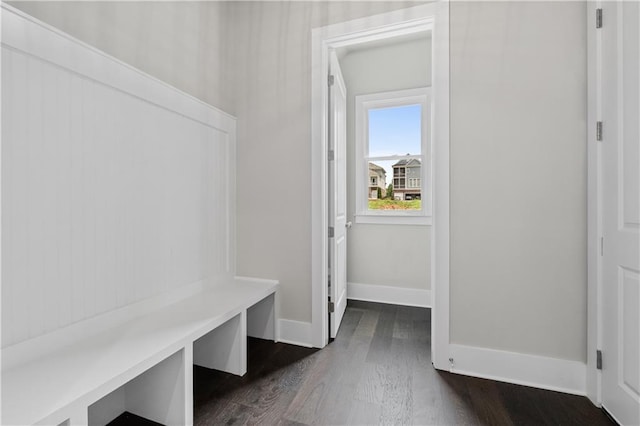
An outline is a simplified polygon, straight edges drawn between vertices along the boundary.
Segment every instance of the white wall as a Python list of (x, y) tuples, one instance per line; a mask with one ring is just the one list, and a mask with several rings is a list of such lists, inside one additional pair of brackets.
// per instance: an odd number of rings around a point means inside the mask
[[(356, 195), (355, 176), (355, 96), (364, 94), (431, 86), (431, 39), (426, 34), (419, 40), (403, 40), (380, 46), (366, 46), (349, 51), (339, 60), (347, 88), (347, 110), (348, 218), (354, 222), (348, 234), (348, 282), (353, 283), (430, 290), (430, 227), (410, 225), (376, 225), (355, 223), (355, 199)], [(391, 183), (392, 176), (387, 176), (387, 183)]]
[(237, 64), (238, 168), (238, 272), (243, 275), (277, 278), (281, 285), (281, 315), (286, 319), (311, 322), (311, 146), (311, 28), (405, 7), (415, 3), (395, 2), (236, 2), (231, 9), (237, 58), (233, 60)]
[(454, 343), (581, 361), (586, 359), (586, 8), (582, 2), (452, 2), (450, 11), (451, 53), (451, 338)]
[(225, 111), (234, 114), (235, 110), (235, 99), (232, 70), (228, 63), (229, 49), (235, 48), (228, 36), (230, 23), (225, 12), (228, 3), (215, 1), (144, 1), (138, 2), (118, 1), (13, 1), (10, 4), (131, 65), (175, 87)]

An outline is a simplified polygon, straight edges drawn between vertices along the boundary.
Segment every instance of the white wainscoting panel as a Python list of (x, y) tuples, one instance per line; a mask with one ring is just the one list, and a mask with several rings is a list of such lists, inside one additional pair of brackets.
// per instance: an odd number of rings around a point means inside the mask
[(234, 228), (235, 118), (223, 113), (4, 4), (2, 8), (2, 310), (2, 348), (84, 320), (200, 281), (208, 283), (234, 275)]
[(357, 283), (350, 283), (347, 286), (347, 298), (353, 300), (358, 300), (407, 306), (426, 307), (431, 307), (431, 292), (429, 290), (377, 285)]
[(579, 395), (586, 395), (586, 363), (575, 361), (503, 351), (455, 344), (450, 344), (450, 355), (452, 362), (449, 370), (455, 373), (545, 389)]

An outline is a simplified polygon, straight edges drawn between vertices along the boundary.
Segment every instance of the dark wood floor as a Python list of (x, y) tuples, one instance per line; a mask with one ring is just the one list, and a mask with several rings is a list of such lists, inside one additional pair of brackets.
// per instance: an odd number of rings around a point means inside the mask
[(439, 372), (432, 367), (430, 357), (430, 310), (424, 309), (350, 301), (337, 339), (322, 351), (251, 339), (249, 343), (248, 373), (242, 378), (219, 372), (196, 367), (194, 373), (195, 425), (233, 425), (248, 424), (271, 425), (348, 425), (373, 424), (396, 425), (404, 424), (431, 425), (610, 425), (608, 418), (585, 398), (531, 388)]

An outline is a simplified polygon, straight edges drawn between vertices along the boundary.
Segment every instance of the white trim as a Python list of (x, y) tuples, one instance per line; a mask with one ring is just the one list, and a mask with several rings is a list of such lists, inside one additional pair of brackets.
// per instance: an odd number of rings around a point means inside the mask
[[(216, 129), (233, 127), (236, 121), (235, 117), (184, 92), (88, 44), (83, 42), (60, 30), (31, 16), (20, 10), (3, 2), (1, 6), (3, 10), (2, 19), (3, 32), (1, 42), (3, 46), (40, 59), (78, 74), (88, 77), (108, 86), (137, 97), (146, 102), (179, 114)], [(35, 43), (34, 40), (46, 40), (46, 43)], [(24, 28), (29, 25), (28, 37)], [(123, 68), (128, 75), (123, 79)]]
[[(2, 223), (3, 223), (2, 216), (3, 209), (2, 202), (2, 180), (1, 176), (3, 175), (2, 164), (2, 134), (5, 133), (1, 131), (2, 123), (2, 106), (3, 102), (0, 102), (0, 242), (3, 241), (2, 234), (3, 234)], [(2, 279), (3, 275), (2, 270), (2, 247), (5, 245), (0, 243), (0, 318), (4, 317), (2, 310), (2, 299), (1, 295), (2, 291)], [(0, 41), (4, 31), (2, 23), (4, 13), (0, 7)], [(1, 418), (2, 404), (3, 398), (2, 391), (2, 387), (0, 384), (0, 420)], [(0, 52), (0, 82), (2, 82), (2, 55)], [(0, 369), (3, 364), (4, 366), (3, 350), (0, 350)], [(2, 328), (0, 325), (0, 348), (2, 345)], [(2, 84), (0, 83), (0, 101), (2, 98)]]
[(312, 323), (285, 319), (279, 319), (278, 321), (279, 335), (276, 342), (291, 344), (306, 347), (313, 347), (312, 336)]
[(596, 122), (601, 116), (599, 108), (601, 93), (601, 73), (598, 65), (601, 61), (601, 34), (594, 26), (596, 9), (602, 6), (600, 1), (588, 3), (587, 10), (587, 157), (587, 316), (587, 367), (585, 372), (586, 376), (586, 394), (595, 405), (600, 406), (602, 402), (601, 387), (601, 371), (596, 368), (596, 350), (602, 347), (602, 339), (601, 290), (602, 286), (601, 275), (601, 258), (599, 254), (599, 240), (602, 233), (601, 220), (600, 161), (600, 145), (596, 140), (595, 130)]
[(358, 283), (351, 283), (350, 281), (347, 285), (347, 298), (350, 300), (358, 300), (398, 305), (431, 308), (431, 290), (368, 284)]
[(278, 285), (280, 281), (273, 279), (269, 279), (252, 277), (244, 276), (236, 276), (233, 278), (237, 281), (253, 282), (258, 283), (274, 285)]
[(141, 317), (194, 296), (207, 288), (205, 281), (200, 281), (180, 287), (173, 291), (162, 293), (154, 297), (143, 300), (72, 324), (43, 335), (20, 342), (2, 349), (3, 355), (2, 370), (9, 370), (15, 366), (24, 364), (32, 360), (57, 351), (76, 342), (110, 329), (120, 326)]
[(373, 213), (363, 215), (355, 214), (355, 222), (365, 224), (381, 224), (404, 225), (432, 225), (432, 220), (431, 216), (403, 215), (404, 214), (388, 215)]
[[(418, 224), (422, 225), (431, 223), (424, 218), (431, 216), (432, 203), (431, 199), (432, 165), (431, 145), (432, 137), (432, 99), (430, 86), (417, 88), (360, 95), (355, 97), (355, 157), (356, 195), (355, 199), (356, 223)], [(422, 201), (420, 210), (369, 210), (368, 205), (368, 190), (369, 184), (368, 163), (391, 160), (398, 161), (404, 159), (418, 159), (421, 164), (421, 187)], [(372, 109), (398, 107), (417, 104), (421, 106), (421, 135), (420, 154), (405, 155), (399, 154), (385, 156), (371, 156), (369, 152), (368, 133), (368, 111)], [(393, 185), (394, 179), (393, 174), (388, 178)], [(423, 220), (414, 220), (419, 217)]]
[(432, 39), (434, 61), (432, 86), (433, 106), (433, 143), (432, 147), (433, 163), (433, 178), (432, 189), (433, 190), (431, 272), (432, 306), (432, 362), (437, 369), (446, 369), (448, 365), (450, 338), (449, 317), (450, 309), (449, 290), (450, 258), (449, 209), (449, 139), (450, 135), (449, 100), (449, 1), (437, 2), (436, 19)]
[(584, 396), (586, 392), (586, 364), (581, 362), (533, 355), (454, 344), (450, 344), (451, 361), (449, 371), (454, 373), (528, 386)]
[[(327, 316), (327, 220), (327, 123), (328, 103), (326, 85), (328, 70), (328, 55), (329, 49), (402, 35), (422, 32), (433, 27), (433, 47), (434, 62), (432, 92), (433, 100), (432, 121), (434, 129), (433, 162), (433, 197), (434, 217), (439, 214), (438, 231), (434, 230), (432, 257), (432, 283), (435, 283), (433, 300), (437, 302), (432, 329), (436, 344), (432, 345), (434, 364), (438, 368), (447, 368), (443, 360), (448, 360), (449, 328), (449, 228), (448, 162), (449, 158), (449, 7), (448, 0), (436, 2), (313, 29), (312, 34), (312, 133), (311, 141), (312, 247), (312, 344), (317, 347), (323, 347), (328, 343)], [(446, 161), (438, 166), (437, 161)]]

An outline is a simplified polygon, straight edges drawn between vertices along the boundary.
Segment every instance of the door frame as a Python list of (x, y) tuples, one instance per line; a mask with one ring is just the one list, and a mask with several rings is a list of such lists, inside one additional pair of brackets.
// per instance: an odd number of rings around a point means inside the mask
[(599, 64), (601, 63), (601, 35), (595, 25), (596, 19), (596, 9), (602, 7), (602, 1), (588, 1), (587, 6), (587, 157), (587, 348), (586, 393), (589, 399), (597, 406), (601, 406), (602, 401), (601, 384), (601, 371), (597, 369), (596, 351), (602, 348), (602, 281), (601, 277), (602, 261), (599, 250), (602, 233), (601, 157), (601, 147), (596, 138), (596, 123), (601, 117), (600, 107), (602, 82)]
[[(601, 251), (601, 238), (603, 237), (602, 144), (607, 143), (605, 138), (603, 142), (597, 140), (596, 123), (602, 120), (602, 30), (596, 28), (596, 11), (608, 2), (604, 0), (590, 0), (586, 3), (587, 11), (587, 165), (587, 347), (586, 394), (595, 406), (601, 407), (603, 402), (602, 387), (602, 371), (597, 368), (597, 351), (603, 349), (604, 329), (603, 293), (604, 287), (602, 276), (603, 265)], [(607, 25), (607, 14), (603, 18), (603, 27)], [(603, 132), (606, 139), (606, 128)]]
[(441, 0), (431, 3), (313, 29), (312, 34), (312, 130), (311, 141), (312, 257), (312, 312), (311, 337), (313, 346), (321, 348), (328, 343), (327, 310), (328, 240), (328, 187), (327, 183), (328, 145), (328, 95), (327, 86), (329, 50), (337, 48), (431, 29), (433, 44), (432, 54), (433, 136), (433, 209), (431, 270), (432, 304), (432, 360), (436, 368), (449, 369), (449, 157), (449, 0)]

